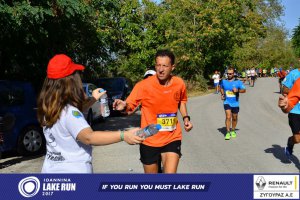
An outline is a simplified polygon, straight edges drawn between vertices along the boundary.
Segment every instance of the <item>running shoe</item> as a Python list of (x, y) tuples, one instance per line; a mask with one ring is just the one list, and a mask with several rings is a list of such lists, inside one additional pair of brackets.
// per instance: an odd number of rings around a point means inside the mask
[(231, 136), (230, 132), (227, 132), (225, 136), (225, 140), (229, 140), (231, 137)]
[(292, 153), (293, 153), (291, 149), (292, 148), (286, 147), (285, 147), (284, 151), (285, 149), (285, 154), (289, 160), (290, 158), (291, 160)]
[(237, 136), (235, 131), (231, 131), (230, 133), (232, 138), (236, 138), (236, 136)]

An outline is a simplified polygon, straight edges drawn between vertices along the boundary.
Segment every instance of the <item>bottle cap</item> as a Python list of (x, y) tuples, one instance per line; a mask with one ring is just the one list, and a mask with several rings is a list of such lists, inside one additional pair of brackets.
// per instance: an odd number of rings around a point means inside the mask
[(159, 124), (156, 124), (156, 129), (159, 130), (163, 127)]

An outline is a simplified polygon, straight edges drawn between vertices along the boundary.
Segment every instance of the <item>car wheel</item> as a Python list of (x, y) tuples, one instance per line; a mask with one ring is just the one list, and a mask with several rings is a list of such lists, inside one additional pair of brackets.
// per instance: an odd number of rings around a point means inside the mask
[(93, 113), (91, 109), (90, 109), (88, 113), (87, 120), (88, 123), (91, 127), (93, 124)]
[(45, 139), (41, 128), (34, 126), (29, 126), (23, 130), (18, 139), (18, 143), (17, 150), (18, 153), (25, 156), (36, 155), (40, 154), (45, 152), (45, 147), (46, 147), (45, 143)]

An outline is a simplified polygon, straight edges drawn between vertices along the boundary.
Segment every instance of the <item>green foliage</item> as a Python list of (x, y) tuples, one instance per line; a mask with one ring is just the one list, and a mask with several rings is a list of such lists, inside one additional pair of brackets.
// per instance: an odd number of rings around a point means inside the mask
[(300, 22), (299, 24), (293, 31), (292, 41), (292, 45), (294, 49), (295, 53), (299, 59), (300, 55)]
[(291, 65), (297, 65), (296, 58), (291, 47), (291, 42), (285, 39), (287, 34), (283, 28), (275, 26), (270, 26), (267, 30), (266, 37), (262, 38), (256, 38), (246, 43), (241, 47), (235, 48), (234, 57), (232, 63), (240, 69), (247, 68), (253, 66), (262, 66), (263, 68), (282, 67), (288, 67)]
[[(9, 78), (31, 80), (40, 83), (45, 76), (47, 62), (54, 54), (63, 53), (67, 54), (76, 61), (86, 66), (85, 75), (86, 80), (90, 81), (100, 76), (126, 76), (135, 82), (141, 79), (147, 67), (154, 65), (154, 56), (157, 50), (167, 48), (172, 50), (176, 56), (176, 68), (175, 73), (187, 81), (188, 85), (193, 85), (202, 90), (207, 88), (205, 78), (215, 70), (223, 70), (226, 65), (233, 65), (241, 68), (252, 65), (272, 66), (281, 65), (287, 66), (296, 63), (290, 42), (286, 40), (286, 32), (276, 23), (276, 19), (282, 14), (282, 7), (279, 0), (165, 0), (158, 4), (150, 0), (18, 0), (14, 1), (0, 0), (0, 24), (2, 31), (0, 38), (0, 79)], [(299, 27), (294, 31), (293, 46), (299, 57), (300, 42), (299, 35), (300, 29)]]

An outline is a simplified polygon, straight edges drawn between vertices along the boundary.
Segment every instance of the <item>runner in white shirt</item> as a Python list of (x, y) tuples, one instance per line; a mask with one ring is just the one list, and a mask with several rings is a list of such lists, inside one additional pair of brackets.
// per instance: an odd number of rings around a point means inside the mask
[(251, 73), (249, 69), (247, 69), (246, 72), (248, 83), (250, 86)]
[(254, 87), (255, 79), (257, 74), (254, 67), (252, 67), (250, 71), (250, 87)]
[(218, 94), (220, 90), (219, 85), (220, 79), (220, 75), (217, 70), (216, 70), (213, 76), (212, 75), (213, 82), (214, 80), (215, 94)]
[[(42, 169), (42, 173), (92, 173), (92, 145), (105, 145), (125, 141), (129, 144), (136, 144), (141, 143), (143, 139), (135, 135), (137, 128), (126, 131), (93, 131), (83, 116), (82, 109), (84, 105), (85, 97), (79, 72), (84, 70), (84, 66), (73, 63), (70, 57), (63, 54), (55, 56), (48, 62), (47, 75), (45, 79), (44, 84), (38, 99), (38, 119), (43, 127), (45, 137), (47, 144), (47, 151)], [(100, 93), (100, 88), (93, 90), (93, 96), (97, 101), (105, 92)]]

